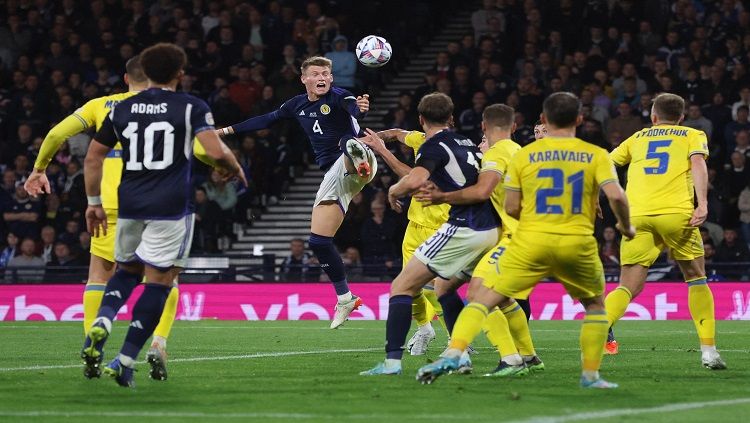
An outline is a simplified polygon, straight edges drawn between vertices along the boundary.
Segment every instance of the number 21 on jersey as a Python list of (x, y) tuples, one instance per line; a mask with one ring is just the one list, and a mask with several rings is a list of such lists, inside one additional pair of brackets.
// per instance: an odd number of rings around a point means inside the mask
[(548, 200), (562, 197), (565, 190), (565, 183), (571, 185), (571, 214), (582, 214), (584, 171), (582, 170), (571, 175), (566, 178), (564, 173), (561, 169), (555, 168), (546, 168), (538, 170), (537, 179), (550, 179), (552, 182), (552, 188), (540, 188), (536, 193), (536, 214), (563, 214), (564, 212), (562, 205), (550, 204)]

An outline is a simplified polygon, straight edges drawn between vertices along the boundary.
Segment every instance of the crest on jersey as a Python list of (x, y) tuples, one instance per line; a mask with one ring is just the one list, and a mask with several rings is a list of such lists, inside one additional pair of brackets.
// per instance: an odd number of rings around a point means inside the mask
[(208, 125), (214, 125), (214, 119), (211, 112), (207, 112), (205, 116), (205, 120)]
[(329, 114), (331, 110), (329, 105), (326, 104), (322, 104), (320, 108), (320, 112), (324, 115), (325, 115)]

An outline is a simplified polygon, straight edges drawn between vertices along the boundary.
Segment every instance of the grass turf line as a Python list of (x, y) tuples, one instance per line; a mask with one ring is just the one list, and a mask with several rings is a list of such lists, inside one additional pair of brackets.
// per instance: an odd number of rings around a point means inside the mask
[[(148, 380), (145, 365), (139, 365), (135, 390), (120, 389), (110, 380), (84, 380), (78, 367), (0, 372), (0, 421), (72, 421), (106, 412), (107, 421), (129, 421), (138, 416), (166, 421), (207, 421), (214, 420), (323, 422), (344, 418), (359, 421), (413, 420), (502, 421), (578, 421), (593, 415), (600, 421), (737, 421), (750, 411), (748, 380), (750, 369), (747, 341), (750, 329), (744, 322), (718, 322), (718, 342), (730, 369), (719, 373), (702, 369), (692, 322), (622, 322), (617, 326), (622, 354), (604, 358), (603, 375), (622, 386), (611, 393), (578, 389), (578, 322), (532, 322), (532, 332), (548, 371), (530, 377), (510, 380), (490, 379), (477, 376), (495, 366), (498, 357), (480, 335), (481, 353), (473, 357), (476, 376), (446, 376), (430, 386), (421, 386), (413, 379), (418, 367), (439, 354), (447, 339), (441, 333), (426, 357), (405, 357), (402, 377), (360, 377), (357, 373), (374, 365), (383, 355), (384, 322), (348, 322), (342, 331), (319, 330), (327, 322), (205, 322), (177, 322), (170, 340), (170, 379), (165, 383)], [(69, 366), (76, 363), (81, 339), (80, 323), (0, 322), (0, 369), (37, 366)], [(125, 324), (117, 324), (105, 356), (112, 358), (126, 331)], [(695, 408), (675, 405), (725, 400), (738, 400)], [(652, 407), (655, 411), (630, 413)], [(329, 350), (350, 350), (336, 353), (320, 352)]]

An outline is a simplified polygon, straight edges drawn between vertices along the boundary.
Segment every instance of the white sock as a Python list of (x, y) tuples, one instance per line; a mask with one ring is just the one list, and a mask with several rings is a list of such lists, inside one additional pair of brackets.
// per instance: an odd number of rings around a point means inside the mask
[(341, 295), (337, 295), (337, 299), (340, 304), (351, 302), (354, 297), (353, 296), (351, 292), (347, 292), (347, 293)]
[(120, 363), (124, 365), (126, 367), (133, 368), (135, 361), (133, 358), (119, 354), (118, 356)]
[(536, 357), (535, 355), (524, 355), (523, 357), (523, 361), (525, 362), (529, 362), (530, 361)]
[(385, 367), (387, 368), (400, 367), (401, 365), (401, 360), (399, 359), (385, 359)]
[(715, 345), (702, 345), (700, 346), (702, 355), (718, 353)]
[(162, 350), (166, 350), (167, 340), (167, 339), (161, 336), (155, 335), (153, 336), (152, 345), (157, 344)]
[(583, 370), (582, 375), (586, 380), (590, 381), (594, 381), (598, 379), (599, 379), (599, 372), (597, 371)]
[(432, 326), (430, 322), (427, 323), (419, 326), (418, 330), (419, 332), (428, 334), (432, 332)]
[(519, 365), (523, 364), (524, 362), (523, 358), (517, 353), (501, 357), (501, 360), (510, 365), (518, 366)]

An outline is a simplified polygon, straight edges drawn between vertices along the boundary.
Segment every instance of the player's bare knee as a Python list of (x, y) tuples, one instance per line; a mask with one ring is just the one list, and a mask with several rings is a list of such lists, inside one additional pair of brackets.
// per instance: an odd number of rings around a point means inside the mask
[(603, 311), (605, 310), (604, 301), (604, 295), (599, 295), (599, 296), (587, 298), (583, 298), (579, 299), (584, 308), (587, 312), (592, 312)]
[(677, 262), (683, 274), (685, 280), (692, 280), (700, 278), (705, 276), (704, 264), (703, 257), (699, 257), (701, 258), (690, 260), (678, 260)]

